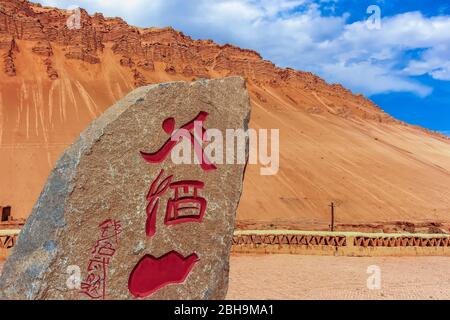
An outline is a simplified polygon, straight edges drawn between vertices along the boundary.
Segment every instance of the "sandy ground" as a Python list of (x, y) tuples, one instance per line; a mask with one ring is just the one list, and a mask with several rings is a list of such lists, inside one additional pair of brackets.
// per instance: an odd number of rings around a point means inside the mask
[[(450, 257), (380, 257), (372, 258), (330, 257), (286, 255), (250, 256), (232, 256), (231, 261), (229, 299), (299, 299), (303, 300), (318, 299), (450, 299), (450, 275), (448, 271), (450, 266)], [(381, 273), (381, 290), (368, 290), (367, 285), (367, 279), (371, 276), (366, 271), (371, 264), (380, 267)]]
[[(289, 255), (250, 256), (235, 256), (231, 257), (230, 285), (227, 299), (239, 300), (243, 299), (270, 300), (287, 299), (301, 300), (320, 299), (442, 299), (450, 299), (450, 275), (448, 271), (450, 264), (450, 257), (414, 257), (364, 258), (338, 257), (325, 257)], [(367, 272), (367, 268), (372, 265), (378, 265), (381, 270), (381, 290), (368, 290), (367, 285), (367, 280), (370, 276)], [(3, 266), (0, 261), (0, 275)]]

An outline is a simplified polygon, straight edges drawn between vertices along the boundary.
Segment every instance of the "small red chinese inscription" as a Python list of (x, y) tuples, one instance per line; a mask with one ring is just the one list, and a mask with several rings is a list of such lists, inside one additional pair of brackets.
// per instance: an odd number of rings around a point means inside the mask
[(81, 293), (94, 300), (105, 299), (106, 295), (107, 275), (108, 267), (111, 259), (114, 255), (117, 249), (119, 242), (118, 238), (122, 230), (120, 221), (109, 219), (99, 224), (100, 237), (94, 246), (91, 253), (92, 257), (88, 264), (87, 270), (88, 274), (84, 281), (81, 284)]

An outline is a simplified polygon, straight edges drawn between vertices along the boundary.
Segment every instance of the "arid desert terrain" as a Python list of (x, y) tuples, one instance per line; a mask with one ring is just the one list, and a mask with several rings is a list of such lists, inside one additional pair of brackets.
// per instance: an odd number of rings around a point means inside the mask
[(299, 228), (305, 230), (327, 230), (329, 222), (329, 203), (334, 200), (338, 205), (337, 223), (352, 228), (392, 231), (395, 222), (409, 222), (408, 227), (423, 224), (450, 226), (450, 198), (447, 193), (450, 182), (450, 139), (401, 122), (391, 117), (364, 96), (354, 94), (338, 84), (329, 84), (311, 73), (279, 68), (256, 52), (229, 45), (219, 45), (209, 40), (195, 40), (171, 28), (139, 28), (131, 26), (119, 18), (106, 18), (101, 14), (89, 15), (82, 9), (82, 30), (68, 30), (65, 23), (71, 12), (17, 0), (0, 0), (0, 54), (5, 57), (0, 75), (0, 206), (10, 205), (15, 218), (27, 218), (55, 162), (67, 146), (72, 143), (83, 129), (106, 109), (136, 87), (153, 83), (237, 75), (245, 77), (252, 104), (251, 128), (280, 129), (280, 172), (274, 176), (260, 176), (260, 166), (248, 166), (243, 195), (238, 212), (238, 227), (243, 228)]
[[(337, 299), (341, 300), (354, 299), (370, 300), (375, 299), (385, 300), (394, 299), (407, 300), (420, 299), (450, 299), (450, 277), (448, 270), (450, 263), (450, 257), (379, 257), (375, 258), (286, 255), (243, 255), (231, 257), (231, 265), (230, 284), (228, 299), (291, 299), (296, 300)], [(367, 279), (371, 276), (367, 272), (368, 266), (379, 266), (381, 271), (381, 290), (369, 290), (367, 286)]]

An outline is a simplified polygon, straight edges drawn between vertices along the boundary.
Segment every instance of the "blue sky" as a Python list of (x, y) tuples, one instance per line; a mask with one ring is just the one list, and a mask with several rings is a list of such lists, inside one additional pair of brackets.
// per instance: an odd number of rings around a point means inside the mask
[[(196, 39), (212, 39), (220, 44), (229, 43), (260, 52), (264, 58), (272, 61), (282, 67), (290, 67), (316, 73), (331, 83), (338, 81), (356, 93), (362, 93), (371, 98), (386, 111), (399, 119), (450, 135), (450, 3), (446, 0), (232, 0), (126, 0), (40, 0), (42, 4), (66, 8), (77, 5), (86, 9), (91, 13), (101, 12), (108, 16), (120, 16), (131, 24), (144, 27), (155, 26), (171, 26)], [(377, 5), (376, 11), (368, 11), (369, 6)]]

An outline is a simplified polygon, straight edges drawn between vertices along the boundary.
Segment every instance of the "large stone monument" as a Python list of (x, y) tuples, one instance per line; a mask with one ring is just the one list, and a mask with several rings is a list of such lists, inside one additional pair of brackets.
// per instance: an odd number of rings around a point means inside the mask
[[(0, 299), (223, 299), (227, 293), (230, 250), (234, 228), (236, 210), (241, 196), (245, 164), (217, 164), (208, 159), (205, 149), (208, 145), (207, 129), (214, 128), (225, 133), (226, 129), (247, 129), (250, 113), (249, 99), (243, 78), (233, 77), (219, 80), (203, 80), (191, 83), (179, 82), (141, 87), (110, 108), (84, 131), (79, 138), (62, 156), (53, 170), (44, 189), (19, 237), (17, 244), (5, 265), (0, 282)], [(192, 163), (177, 164), (171, 155), (182, 145), (186, 147), (192, 146)], [(248, 154), (248, 140), (244, 152)]]

